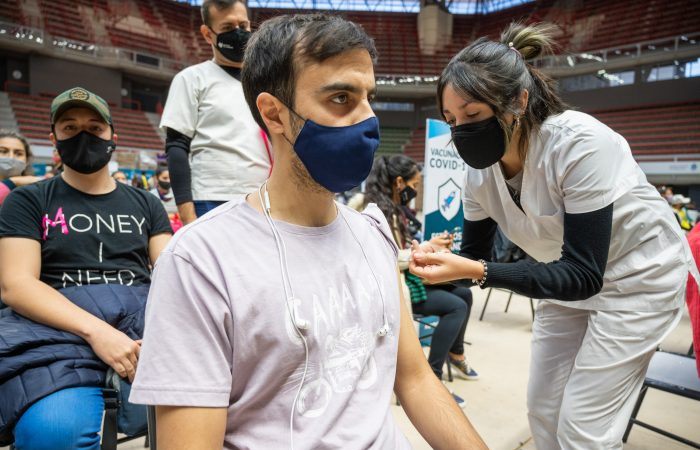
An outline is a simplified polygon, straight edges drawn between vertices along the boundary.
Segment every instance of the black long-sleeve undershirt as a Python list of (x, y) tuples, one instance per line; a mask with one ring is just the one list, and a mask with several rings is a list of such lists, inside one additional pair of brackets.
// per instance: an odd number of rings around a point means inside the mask
[(191, 185), (191, 172), (189, 160), (189, 156), (191, 139), (179, 132), (171, 128), (167, 128), (166, 137), (166, 150), (167, 160), (173, 194), (177, 205), (193, 201)]
[[(541, 263), (529, 260), (523, 260), (513, 263), (505, 263), (489, 262), (487, 280), (483, 287), (505, 288), (529, 297), (570, 301), (587, 299), (601, 291), (607, 261), (611, 237), (613, 210), (615, 205), (611, 204), (606, 207), (589, 213), (564, 215), (564, 229), (562, 255), (559, 260), (548, 263)], [(460, 254), (466, 258), (490, 260), (496, 226), (496, 222), (489, 218), (479, 221), (464, 221), (463, 238)]]

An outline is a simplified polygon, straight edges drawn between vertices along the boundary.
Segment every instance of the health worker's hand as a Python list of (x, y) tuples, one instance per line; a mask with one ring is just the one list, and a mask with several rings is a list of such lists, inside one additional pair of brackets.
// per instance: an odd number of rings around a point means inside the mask
[(425, 246), (419, 246), (418, 242), (413, 240), (411, 258), (409, 264), (409, 270), (415, 275), (423, 279), (430, 284), (434, 284), (463, 279), (479, 279), (483, 277), (483, 265), (479, 262), (468, 259), (452, 253), (448, 251), (439, 252)]

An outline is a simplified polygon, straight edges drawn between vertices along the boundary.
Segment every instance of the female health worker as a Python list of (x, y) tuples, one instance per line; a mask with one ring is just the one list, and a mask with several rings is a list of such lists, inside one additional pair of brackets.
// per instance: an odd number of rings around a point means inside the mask
[[(463, 189), (465, 220), (460, 257), (414, 241), (411, 271), (431, 283), (469, 278), (482, 288), (498, 287), (543, 300), (538, 306), (533, 331), (528, 398), (528, 417), (537, 449), (622, 449), (621, 439), (650, 360), (658, 344), (673, 329), (681, 317), (688, 271), (698, 275), (687, 244), (668, 204), (647, 181), (624, 138), (589, 115), (568, 109), (559, 97), (551, 80), (526, 61), (551, 49), (554, 27), (547, 25), (512, 25), (502, 34), (500, 43), (481, 38), (457, 54), (445, 68), (438, 82), (438, 105), (445, 120), (451, 125), (453, 144), (468, 166)], [(536, 260), (511, 263), (488, 263), (497, 224), (508, 238)]]

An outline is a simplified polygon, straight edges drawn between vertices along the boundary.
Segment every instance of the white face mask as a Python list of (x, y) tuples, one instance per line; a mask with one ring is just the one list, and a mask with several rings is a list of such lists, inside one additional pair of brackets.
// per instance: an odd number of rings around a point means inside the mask
[(6, 158), (0, 158), (0, 179), (5, 179), (11, 177), (18, 176), (22, 174), (26, 167), (26, 162), (13, 158)]

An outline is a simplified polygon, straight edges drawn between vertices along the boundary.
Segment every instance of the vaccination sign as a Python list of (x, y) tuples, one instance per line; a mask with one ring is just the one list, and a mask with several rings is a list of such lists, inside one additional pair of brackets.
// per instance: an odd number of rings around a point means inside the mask
[(451, 135), (450, 128), (445, 122), (427, 118), (424, 176), (424, 195), (423, 199), (424, 223), (424, 239), (428, 240), (437, 235), (447, 232), (454, 235), (454, 245), (453, 250), (458, 250), (462, 239), (463, 211), (461, 191), (463, 183), (466, 166), (451, 142)]

